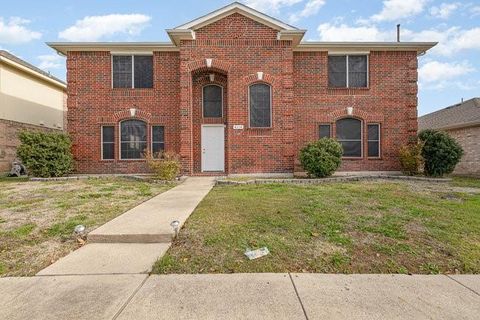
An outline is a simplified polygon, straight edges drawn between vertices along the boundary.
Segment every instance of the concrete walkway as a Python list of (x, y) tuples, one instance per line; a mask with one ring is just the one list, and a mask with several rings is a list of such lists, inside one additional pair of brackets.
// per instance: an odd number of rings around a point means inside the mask
[(0, 278), (0, 319), (223, 319), (440, 319), (478, 319), (480, 314), (480, 275), (436, 276), (374, 275), (279, 274), (227, 274), (208, 275), (101, 275), (73, 276), (49, 276), (26, 278)]
[(89, 233), (87, 245), (75, 251), (46, 268), (40, 271), (37, 275), (45, 276), (60, 275), (82, 275), (145, 274), (151, 271), (152, 266), (159, 257), (163, 256), (170, 246), (174, 231), (170, 225), (172, 221), (179, 220), (180, 228), (203, 198), (208, 194), (215, 182), (214, 177), (189, 177), (181, 184), (139, 205)]

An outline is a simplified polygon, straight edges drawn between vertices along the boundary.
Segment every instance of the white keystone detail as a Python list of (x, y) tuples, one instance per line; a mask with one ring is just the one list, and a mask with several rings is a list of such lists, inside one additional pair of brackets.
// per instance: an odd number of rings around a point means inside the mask
[(257, 79), (259, 80), (263, 80), (263, 77), (264, 73), (262, 72), (257, 72)]
[(135, 117), (136, 113), (136, 109), (134, 108), (130, 108), (130, 113), (131, 117)]
[(206, 64), (209, 69), (212, 65), (213, 59), (209, 58), (206, 59)]

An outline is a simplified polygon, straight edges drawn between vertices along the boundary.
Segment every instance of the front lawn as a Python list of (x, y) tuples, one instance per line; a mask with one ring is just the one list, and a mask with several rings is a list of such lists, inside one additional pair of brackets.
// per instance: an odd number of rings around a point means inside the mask
[(42, 269), (79, 246), (73, 235), (73, 228), (80, 223), (86, 225), (89, 231), (108, 221), (140, 203), (166, 190), (172, 186), (117, 178), (61, 181), (57, 182), (31, 182), (24, 179), (8, 178), (1, 178), (0, 183), (0, 276), (30, 276)]
[[(224, 186), (214, 188), (191, 216), (168, 252), (155, 266), (154, 271), (158, 273), (305, 272), (341, 273), (480, 273), (480, 193), (469, 193), (476, 184), (469, 181), (467, 189), (463, 182), (441, 183), (376, 181), (348, 182), (312, 186), (275, 184), (263, 185)], [(245, 248), (256, 249), (265, 246), (269, 248), (270, 255), (249, 262), (244, 255)]]

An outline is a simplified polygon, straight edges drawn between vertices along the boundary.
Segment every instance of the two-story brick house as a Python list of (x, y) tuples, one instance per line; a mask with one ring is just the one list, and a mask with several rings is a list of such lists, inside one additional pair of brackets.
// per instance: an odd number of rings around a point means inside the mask
[(345, 148), (341, 171), (394, 171), (399, 169), (398, 150), (417, 130), (417, 56), (432, 48), (436, 43), (372, 42), (301, 42), (305, 32), (239, 3), (234, 3), (167, 32), (172, 42), (165, 43), (48, 43), (52, 48), (67, 56), (68, 112), (68, 129), (72, 137), (77, 172), (86, 173), (136, 173), (148, 171), (142, 155), (146, 151), (173, 151), (180, 154), (184, 173), (192, 175), (210, 173), (242, 174), (249, 173), (292, 173), (299, 151), (304, 144), (324, 136), (336, 137)]

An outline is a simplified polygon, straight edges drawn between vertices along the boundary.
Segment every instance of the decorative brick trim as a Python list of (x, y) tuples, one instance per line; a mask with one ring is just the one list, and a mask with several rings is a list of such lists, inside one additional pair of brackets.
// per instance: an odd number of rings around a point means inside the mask
[(385, 117), (381, 114), (369, 112), (367, 112), (357, 107), (353, 107), (353, 112), (350, 116), (347, 111), (347, 110), (346, 106), (345, 108), (338, 109), (331, 112), (327, 114), (326, 119), (331, 119), (332, 123), (342, 118), (351, 117), (370, 122), (383, 122)]
[[(148, 123), (152, 122), (152, 117), (151, 113), (142, 110), (136, 109), (135, 116), (132, 117), (131, 112), (130, 114), (130, 109), (126, 109), (128, 110), (124, 110), (114, 113), (112, 116), (111, 120), (106, 119), (106, 122), (119, 122), (123, 120), (130, 119), (137, 119), (142, 120)], [(104, 120), (105, 122), (105, 117)]]
[[(203, 59), (197, 60), (191, 62), (187, 64), (187, 71), (192, 73), (195, 72), (212, 71), (216, 71), (222, 73), (228, 73), (230, 70), (231, 64), (225, 61), (213, 58), (207, 58)], [(207, 59), (209, 60), (211, 59), (211, 65), (210, 68), (207, 64)]]
[[(265, 83), (269, 84), (273, 86), (277, 84), (276, 78), (273, 76), (260, 70), (257, 72), (257, 73), (248, 75), (244, 77), (243, 77), (242, 81), (244, 85), (248, 86), (255, 83)], [(258, 72), (261, 72), (262, 72), (263, 76), (261, 80), (260, 78), (259, 80)]]

